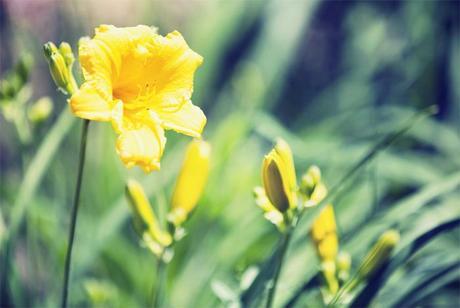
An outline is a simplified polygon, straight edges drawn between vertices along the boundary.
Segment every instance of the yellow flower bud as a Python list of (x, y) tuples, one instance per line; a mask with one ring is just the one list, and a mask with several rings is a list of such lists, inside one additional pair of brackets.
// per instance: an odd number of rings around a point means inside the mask
[(338, 252), (338, 241), (337, 230), (334, 212), (332, 205), (327, 205), (322, 211), (314, 222), (312, 226), (311, 233), (312, 240), (314, 241), (317, 251), (318, 255), (322, 261), (333, 261), (336, 259)]
[(297, 204), (297, 194), (296, 177), (292, 154), (290, 147), (284, 140), (279, 139), (271, 152), (265, 156), (262, 168), (262, 176), (265, 189), (267, 195), (272, 204), (281, 212), (284, 212), (291, 208), (295, 208)]
[(331, 294), (336, 294), (339, 288), (339, 284), (337, 279), (336, 276), (336, 265), (334, 261), (330, 260), (321, 263), (321, 270), (324, 278)]
[(377, 242), (369, 252), (364, 259), (358, 270), (358, 275), (359, 279), (363, 280), (367, 279), (370, 275), (380, 268), (390, 257), (393, 250), (399, 241), (400, 237), (399, 232), (395, 230), (388, 230), (382, 234)]
[(30, 121), (35, 123), (39, 123), (47, 119), (50, 115), (53, 109), (53, 105), (51, 99), (48, 97), (42, 97), (31, 106), (28, 110), (28, 114), (27, 114)]
[(204, 190), (207, 180), (210, 167), (211, 145), (205, 141), (196, 139), (191, 142), (187, 148), (184, 161), (173, 193), (171, 205), (172, 205), (172, 210), (169, 215), (169, 219), (173, 224), (177, 226), (181, 224), (185, 221), (189, 214), (195, 207)]
[(321, 173), (320, 169), (316, 165), (312, 165), (302, 177), (300, 186), (300, 190), (304, 196), (306, 200), (304, 204), (305, 207), (309, 207), (317, 205), (327, 194), (327, 190), (325, 186), (321, 181)]
[(59, 51), (64, 58), (65, 61), (68, 67), (71, 68), (75, 60), (75, 57), (72, 50), (71, 45), (66, 42), (62, 42), (59, 47)]
[(141, 185), (136, 181), (131, 179), (127, 181), (126, 194), (133, 211), (136, 230), (143, 239), (147, 246), (152, 245), (152, 241), (158, 244), (158, 246), (169, 246), (172, 242), (172, 238), (169, 233), (161, 230), (158, 221)]
[(48, 62), (51, 75), (56, 85), (62, 92), (70, 94), (75, 91), (75, 86), (72, 73), (70, 72), (66, 61), (64, 57), (61, 53), (57, 48), (53, 42), (49, 42), (44, 45), (44, 50), (45, 56)]
[(321, 181), (321, 172), (318, 166), (314, 165), (312, 165), (302, 177), (302, 181), (301, 185), (310, 189), (311, 189)]

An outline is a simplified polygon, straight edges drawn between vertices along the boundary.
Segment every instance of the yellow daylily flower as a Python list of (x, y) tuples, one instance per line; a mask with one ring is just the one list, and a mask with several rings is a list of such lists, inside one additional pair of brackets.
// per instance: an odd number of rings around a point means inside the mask
[(176, 226), (182, 224), (186, 219), (188, 215), (195, 207), (198, 201), (201, 196), (206, 184), (210, 167), (211, 145), (205, 141), (196, 139), (191, 142), (188, 146), (183, 164), (173, 193), (171, 205), (172, 210), (168, 217)]
[(336, 259), (338, 252), (338, 243), (337, 228), (335, 219), (334, 210), (332, 205), (327, 205), (321, 212), (314, 222), (312, 226), (311, 232), (311, 236), (316, 246), (317, 251), (319, 256), (322, 261), (333, 261)]
[(129, 179), (126, 186), (126, 191), (128, 199), (133, 211), (136, 230), (142, 238), (144, 242), (154, 253), (158, 255), (162, 247), (166, 247), (172, 243), (172, 238), (170, 234), (162, 230), (161, 229), (157, 219), (149, 201), (141, 185), (136, 180)]
[(265, 156), (262, 168), (262, 175), (265, 191), (270, 201), (280, 212), (284, 212), (291, 208), (295, 208), (297, 204), (297, 191), (296, 178), (294, 164), (291, 150), (288, 144), (280, 138), (271, 152)]
[(165, 36), (158, 35), (155, 28), (141, 25), (134, 27), (119, 28), (109, 25), (102, 25), (95, 29), (95, 35), (92, 39), (86, 38), (79, 41), (79, 57), (85, 81), (68, 102), (75, 116), (96, 121), (110, 121), (118, 137), (116, 147), (120, 158), (127, 167), (138, 165), (147, 172), (160, 169), (160, 161), (166, 141), (163, 129), (170, 129), (194, 137), (200, 137), (206, 122), (206, 117), (200, 108), (192, 104), (193, 80), (195, 71), (202, 62), (202, 57), (189, 48), (181, 34), (175, 31)]

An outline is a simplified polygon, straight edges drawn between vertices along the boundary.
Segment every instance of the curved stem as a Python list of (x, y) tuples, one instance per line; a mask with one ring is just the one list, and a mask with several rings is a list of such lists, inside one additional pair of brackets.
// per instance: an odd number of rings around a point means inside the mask
[(83, 123), (81, 136), (78, 169), (77, 179), (73, 205), (72, 210), (71, 216), (70, 227), (68, 238), (68, 243), (65, 261), (64, 275), (64, 279), (62, 292), (61, 303), (61, 307), (67, 307), (68, 291), (69, 281), (71, 266), (71, 259), (74, 239), (77, 219), (78, 210), (83, 174), (85, 160), (86, 146), (87, 136), (88, 132), (89, 120), (84, 120)]
[(292, 231), (290, 227), (289, 227), (282, 239), (280, 250), (280, 255), (278, 259), (276, 271), (272, 280), (272, 282), (269, 288), (268, 293), (266, 305), (265, 307), (267, 308), (271, 308), (273, 304), (274, 296), (276, 292), (277, 285), (283, 264), (285, 255), (290, 242), (291, 236)]

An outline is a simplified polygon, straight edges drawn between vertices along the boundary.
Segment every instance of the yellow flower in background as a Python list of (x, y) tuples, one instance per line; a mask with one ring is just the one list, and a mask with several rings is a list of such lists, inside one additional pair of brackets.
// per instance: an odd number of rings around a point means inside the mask
[(160, 169), (160, 161), (166, 141), (163, 129), (170, 129), (194, 137), (200, 137), (207, 119), (201, 109), (191, 103), (195, 70), (202, 64), (202, 57), (190, 49), (181, 34), (175, 31), (165, 36), (158, 35), (156, 29), (146, 26), (119, 28), (108, 25), (102, 25), (96, 28), (94, 39), (84, 38), (79, 43), (79, 57), (85, 81), (69, 100), (70, 106), (75, 115), (82, 118), (97, 121), (110, 121), (118, 136), (116, 147), (119, 155), (127, 167), (138, 165), (147, 172)]
[(176, 226), (182, 224), (186, 219), (188, 215), (195, 207), (198, 201), (201, 196), (206, 184), (210, 167), (211, 145), (205, 141), (196, 139), (189, 144), (185, 154), (185, 158), (173, 193), (171, 206), (172, 208), (169, 218)]
[(321, 212), (313, 223), (311, 231), (311, 236), (316, 246), (318, 254), (322, 261), (333, 261), (336, 259), (338, 252), (338, 243), (337, 228), (335, 218), (334, 210), (332, 205), (327, 205)]
[(339, 285), (336, 275), (336, 260), (338, 253), (339, 246), (337, 233), (337, 229), (333, 205), (327, 205), (321, 212), (312, 225), (311, 232), (311, 237), (314, 243), (319, 257), (321, 261), (321, 265), (323, 276), (328, 286), (330, 293), (334, 294), (338, 291)]
[(137, 181), (131, 179), (127, 183), (126, 189), (127, 197), (132, 208), (134, 216), (134, 226), (146, 245), (151, 249), (154, 254), (160, 255), (164, 248), (172, 243), (172, 238), (169, 233), (162, 230), (161, 229), (157, 219), (149, 201), (148, 200), (142, 187)]
[(262, 175), (265, 191), (268, 198), (275, 207), (281, 212), (285, 212), (291, 208), (295, 208), (297, 204), (297, 188), (294, 164), (291, 150), (288, 144), (280, 138), (271, 152), (265, 156), (262, 168)]

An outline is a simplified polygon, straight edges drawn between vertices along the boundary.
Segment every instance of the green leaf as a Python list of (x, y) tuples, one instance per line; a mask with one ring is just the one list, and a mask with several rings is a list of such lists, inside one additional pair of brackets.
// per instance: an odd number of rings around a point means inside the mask
[(386, 266), (382, 267), (369, 281), (369, 282), (359, 293), (352, 302), (351, 307), (367, 307), (378, 293), (379, 291), (394, 272), (401, 266), (411, 258), (414, 254), (439, 235), (460, 226), (460, 218), (459, 218), (443, 223), (433, 228), (421, 235), (397, 253)]

